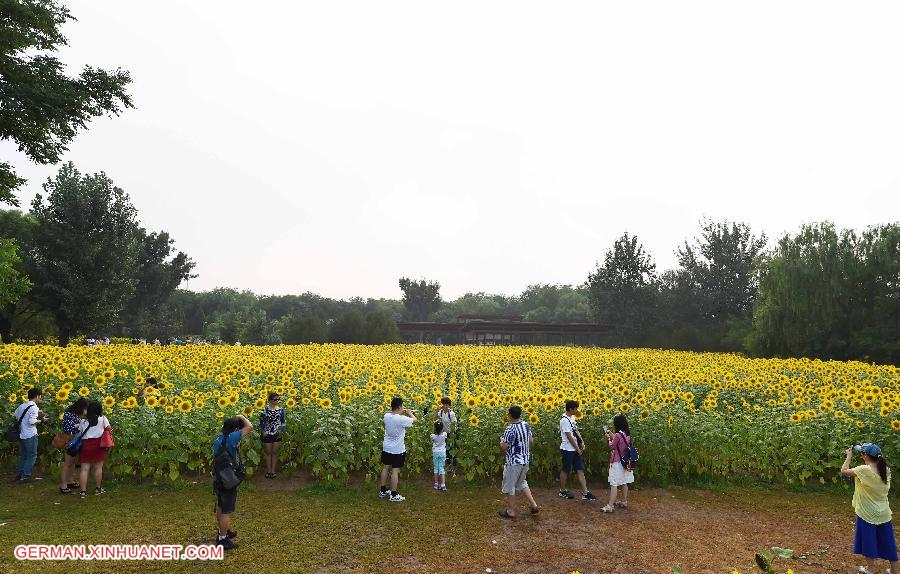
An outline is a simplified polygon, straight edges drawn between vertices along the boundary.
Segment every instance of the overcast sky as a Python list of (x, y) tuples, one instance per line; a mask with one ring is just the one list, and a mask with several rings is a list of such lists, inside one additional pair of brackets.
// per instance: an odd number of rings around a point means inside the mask
[[(742, 220), (773, 237), (822, 218), (853, 228), (900, 219), (900, 3), (896, 2), (509, 2), (274, 2), (84, 0), (67, 2), (78, 21), (65, 27), (71, 46), (61, 54), (74, 71), (85, 64), (130, 70), (135, 108), (118, 118), (95, 120), (64, 156), (84, 172), (105, 171), (133, 200), (147, 229), (166, 229), (198, 264), (191, 290), (227, 286), (277, 294), (313, 291), (329, 297), (399, 297), (398, 276), (425, 277), (440, 281), (445, 299), (473, 290), (513, 294), (536, 282), (580, 284), (616, 237), (627, 230), (638, 235), (663, 270), (674, 265), (674, 248), (697, 231), (702, 216)], [(20, 195), (25, 206), (56, 167), (32, 165), (6, 142), (0, 150), (30, 182)]]

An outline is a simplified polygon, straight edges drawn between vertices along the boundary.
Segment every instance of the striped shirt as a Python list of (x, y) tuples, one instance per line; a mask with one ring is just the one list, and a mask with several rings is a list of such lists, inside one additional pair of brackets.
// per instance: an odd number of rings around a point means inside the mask
[(514, 465), (525, 465), (530, 463), (530, 449), (529, 440), (531, 436), (531, 430), (529, 424), (521, 421), (508, 425), (500, 442), (507, 444), (506, 459), (507, 464)]

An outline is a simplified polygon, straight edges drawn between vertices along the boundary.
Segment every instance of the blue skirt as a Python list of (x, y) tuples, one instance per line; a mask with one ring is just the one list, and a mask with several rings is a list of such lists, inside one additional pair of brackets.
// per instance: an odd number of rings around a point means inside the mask
[(898, 560), (897, 548), (891, 521), (878, 525), (870, 524), (857, 515), (854, 546), (854, 553), (868, 558), (894, 561)]

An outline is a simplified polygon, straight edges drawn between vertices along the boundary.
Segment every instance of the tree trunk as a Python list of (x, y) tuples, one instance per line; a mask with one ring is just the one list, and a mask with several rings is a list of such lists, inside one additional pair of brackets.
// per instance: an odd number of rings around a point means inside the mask
[(10, 317), (6, 316), (0, 316), (0, 340), (2, 340), (2, 343), (7, 344), (12, 343), (12, 322)]
[(70, 329), (61, 327), (59, 330), (59, 347), (66, 347), (70, 340), (71, 334)]

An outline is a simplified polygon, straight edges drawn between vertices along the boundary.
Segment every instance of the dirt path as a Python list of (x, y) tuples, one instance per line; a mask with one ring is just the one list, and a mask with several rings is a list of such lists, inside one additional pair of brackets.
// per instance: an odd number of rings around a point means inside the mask
[[(633, 494), (628, 510), (609, 515), (599, 512), (602, 504), (560, 500), (553, 489), (536, 489), (535, 493), (544, 509), (536, 518), (523, 513), (514, 521), (503, 521), (492, 512), (487, 519), (487, 533), (469, 555), (455, 562), (452, 571), (464, 572), (522, 573), (572, 572), (672, 573), (672, 565), (677, 565), (686, 573), (729, 573), (735, 568), (744, 573), (756, 572), (752, 557), (761, 549), (777, 546), (815, 555), (806, 560), (781, 562), (780, 573), (791, 567), (797, 573), (854, 572), (857, 564), (850, 552), (853, 529), (853, 514), (848, 501), (833, 495), (792, 494), (759, 490), (733, 491), (726, 494), (681, 488), (661, 489), (640, 489)], [(402, 561), (378, 572), (446, 572), (427, 558), (409, 556)], [(500, 498), (496, 495), (492, 509), (504, 507)]]

